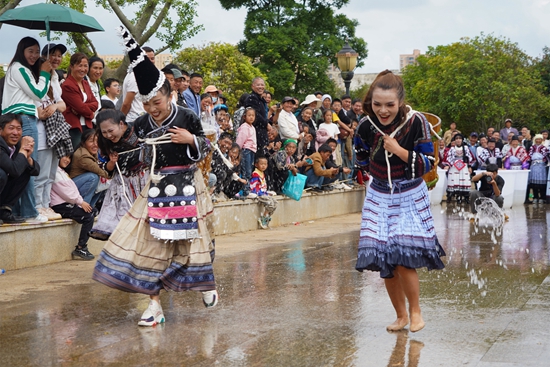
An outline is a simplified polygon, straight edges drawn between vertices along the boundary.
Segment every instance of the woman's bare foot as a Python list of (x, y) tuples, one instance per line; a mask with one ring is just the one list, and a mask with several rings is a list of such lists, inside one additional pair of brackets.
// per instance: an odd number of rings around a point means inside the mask
[(409, 318), (407, 317), (403, 317), (401, 318), (397, 318), (394, 322), (386, 327), (387, 331), (399, 331), (405, 328), (409, 322)]
[(417, 332), (421, 330), (425, 327), (425, 323), (423, 320), (421, 313), (411, 313), (410, 318), (411, 316), (411, 322), (409, 330), (412, 332)]

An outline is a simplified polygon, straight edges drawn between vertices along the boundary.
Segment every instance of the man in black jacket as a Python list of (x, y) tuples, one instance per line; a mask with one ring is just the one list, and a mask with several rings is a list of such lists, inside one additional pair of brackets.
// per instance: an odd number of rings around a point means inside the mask
[(265, 81), (260, 77), (255, 77), (252, 82), (252, 91), (247, 99), (245, 103), (245, 107), (252, 107), (256, 112), (255, 122), (253, 124), (256, 130), (257, 144), (257, 154), (267, 155), (267, 146), (269, 142), (268, 135), (267, 103), (263, 97), (263, 94), (265, 90)]
[(21, 196), (27, 185), (31, 176), (37, 176), (40, 169), (38, 163), (33, 160), (31, 156), (34, 149), (34, 139), (29, 136), (22, 137), (22, 121), (20, 116), (15, 114), (5, 114), (0, 117), (0, 223), (18, 223), (25, 220), (16, 218), (12, 215), (12, 208)]

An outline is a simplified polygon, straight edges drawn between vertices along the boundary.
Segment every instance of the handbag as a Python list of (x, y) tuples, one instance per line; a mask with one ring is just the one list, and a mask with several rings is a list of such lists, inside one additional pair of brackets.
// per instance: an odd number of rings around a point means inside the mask
[(106, 190), (110, 187), (111, 181), (111, 179), (103, 178), (105, 177), (100, 177), (95, 193), (99, 193)]
[(289, 172), (289, 175), (284, 184), (282, 188), (283, 194), (297, 201), (301, 199), (306, 182), (308, 176), (298, 173), (297, 172), (296, 176)]

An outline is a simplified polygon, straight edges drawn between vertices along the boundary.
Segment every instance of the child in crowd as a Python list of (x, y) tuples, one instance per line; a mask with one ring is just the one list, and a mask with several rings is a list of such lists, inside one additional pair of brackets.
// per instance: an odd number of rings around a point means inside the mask
[(248, 181), (240, 177), (242, 157), (242, 152), (238, 144), (234, 143), (233, 144), (228, 153), (228, 157), (233, 167), (231, 170), (233, 174), (227, 178), (225, 182), (221, 185), (221, 189), (228, 198), (234, 198), (248, 183)]
[(268, 229), (271, 216), (276, 209), (278, 203), (276, 199), (270, 196), (270, 194), (267, 190), (267, 185), (265, 173), (268, 166), (268, 161), (266, 157), (258, 156), (255, 160), (255, 168), (250, 181), (250, 187), (251, 193), (257, 194), (257, 199), (264, 207), (260, 217), (258, 220), (259, 224), (262, 229)]
[(72, 219), (78, 223), (82, 224), (78, 242), (72, 254), (73, 259), (93, 260), (94, 256), (88, 251), (87, 244), (89, 237), (88, 233), (92, 229), (94, 221), (92, 206), (83, 200), (75, 183), (64, 169), (70, 164), (71, 160), (69, 156), (60, 158), (54, 182), (51, 189), (51, 208), (57, 213), (61, 214), (62, 217)]
[[(254, 159), (257, 149), (256, 131), (254, 126), (252, 125), (256, 118), (256, 112), (252, 107), (247, 107), (243, 115), (243, 122), (238, 130), (238, 136), (235, 142), (242, 148), (241, 177), (249, 182), (251, 178)], [(248, 185), (245, 185), (243, 192), (243, 197), (247, 197), (250, 193), (250, 189)]]
[(338, 135), (340, 132), (338, 125), (333, 122), (333, 111), (331, 110), (326, 110), (323, 114), (324, 122), (319, 125), (319, 130), (323, 129), (328, 131), (329, 133), (329, 138), (332, 138), (336, 140), (338, 139)]

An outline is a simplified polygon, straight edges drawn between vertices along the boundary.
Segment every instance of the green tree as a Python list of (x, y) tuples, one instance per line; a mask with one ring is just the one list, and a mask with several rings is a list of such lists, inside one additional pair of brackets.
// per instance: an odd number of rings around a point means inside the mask
[[(143, 46), (154, 37), (162, 41), (163, 45), (154, 52), (161, 53), (167, 50), (175, 51), (182, 46), (183, 41), (193, 36), (203, 29), (202, 25), (195, 24), (197, 2), (193, 0), (96, 0), (96, 3), (107, 11), (114, 12), (124, 27), (126, 27), (139, 44)], [(76, 51), (83, 52), (90, 56), (98, 53), (95, 46), (86, 34), (70, 33), (70, 39), (75, 47)], [(52, 0), (52, 2), (70, 7), (81, 12), (85, 12), (86, 6), (86, 0)], [(115, 73), (116, 77), (123, 80), (129, 63), (126, 57)], [(135, 13), (132, 9), (138, 9)]]
[(257, 76), (266, 77), (258, 68), (252, 65), (252, 60), (248, 57), (239, 52), (237, 46), (226, 43), (216, 43), (212, 42), (202, 46), (185, 48), (176, 55), (174, 62), (188, 72), (196, 72), (204, 75), (204, 85), (215, 85), (218, 89), (222, 90), (224, 95), (228, 100), (228, 107), (233, 109), (241, 95), (246, 92), (250, 92), (252, 79)]
[(335, 89), (332, 81), (328, 78), (327, 71), (330, 64), (336, 62), (335, 55), (343, 45), (345, 39), (348, 38), (350, 46), (359, 53), (360, 57), (358, 66), (362, 66), (367, 54), (366, 41), (354, 35), (358, 22), (336, 12), (350, 1), (347, 0), (220, 0), (221, 5), (226, 9), (246, 7), (248, 11), (245, 22), (244, 39), (239, 44), (239, 49), (246, 55), (252, 58), (259, 69), (267, 75), (270, 83), (274, 88), (275, 96), (278, 100), (287, 95), (293, 95), (300, 98), (317, 90), (327, 91)]
[(464, 38), (459, 42), (444, 46), (430, 47), (425, 55), (419, 57), (416, 65), (407, 66), (403, 74), (408, 100), (415, 109), (435, 113), (441, 117), (444, 126), (448, 126), (450, 122), (455, 121), (462, 132), (485, 131), (489, 126), (502, 127), (506, 118), (512, 118), (516, 127), (526, 124), (532, 128), (539, 128), (542, 120), (550, 113), (550, 99), (543, 94), (544, 89), (533, 59), (523, 52), (517, 44), (503, 38), (482, 34), (472, 39)]
[[(13, 9), (17, 6), (18, 6), (21, 1), (22, 0), (0, 0), (0, 15), (4, 14), (7, 11)], [(3, 24), (1, 22), (0, 25), (0, 30)]]
[(370, 87), (370, 84), (363, 84), (359, 86), (356, 89), (350, 90), (350, 95), (352, 99), (352, 100), (357, 99), (364, 100), (365, 97)]
[(542, 57), (538, 60), (537, 67), (538, 71), (541, 76), (541, 81), (545, 89), (545, 94), (550, 95), (550, 48), (546, 46), (543, 49), (543, 53)]

